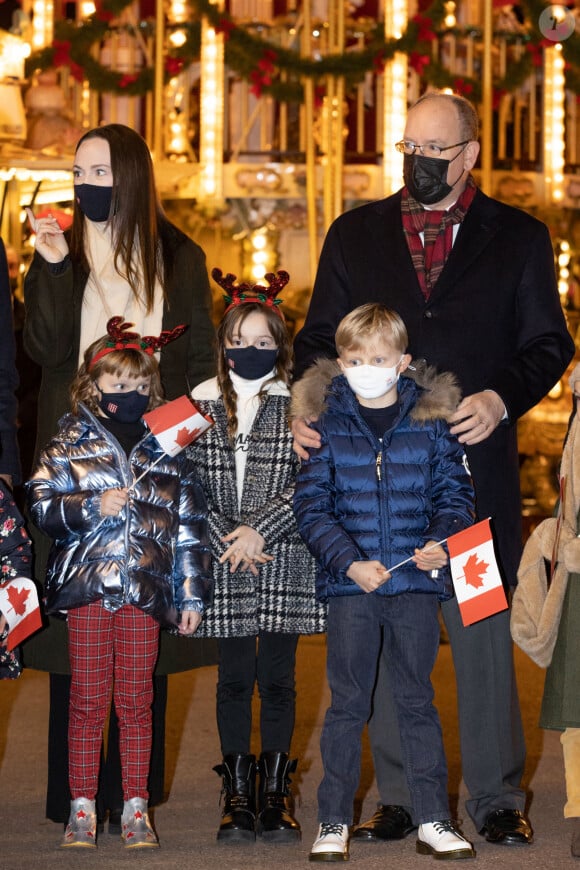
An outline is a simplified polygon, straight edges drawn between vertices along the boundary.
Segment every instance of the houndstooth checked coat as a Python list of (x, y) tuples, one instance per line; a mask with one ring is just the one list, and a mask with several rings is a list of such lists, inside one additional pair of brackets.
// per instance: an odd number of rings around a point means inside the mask
[[(292, 449), (292, 437), (288, 427), (287, 416), (290, 397), (272, 391), (263, 399), (251, 429), (240, 511), (238, 504), (234, 452), (228, 440), (226, 412), (215, 378), (200, 385), (194, 391), (194, 398), (216, 424), (188, 449), (194, 462), (208, 501), (210, 537), (214, 558), (214, 602), (207, 609), (196, 636), (225, 637), (256, 635), (259, 631), (312, 634), (325, 631), (325, 607), (315, 600), (315, 564), (298, 532), (292, 506), (294, 484), (299, 462)], [(265, 552), (274, 556), (274, 560), (261, 566), (257, 578), (250, 571), (230, 573), (230, 564), (220, 565), (217, 559), (226, 548), (220, 539), (241, 524), (248, 524), (266, 538)]]

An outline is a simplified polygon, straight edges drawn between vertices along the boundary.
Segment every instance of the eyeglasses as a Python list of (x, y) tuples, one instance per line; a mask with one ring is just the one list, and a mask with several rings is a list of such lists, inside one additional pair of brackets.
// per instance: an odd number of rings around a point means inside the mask
[(428, 143), (424, 145), (419, 145), (407, 140), (401, 140), (394, 145), (398, 152), (407, 155), (413, 155), (418, 150), (421, 155), (431, 157), (438, 157), (444, 152), (453, 148), (468, 144), (469, 140), (467, 140), (447, 146), (439, 146), (433, 143)]

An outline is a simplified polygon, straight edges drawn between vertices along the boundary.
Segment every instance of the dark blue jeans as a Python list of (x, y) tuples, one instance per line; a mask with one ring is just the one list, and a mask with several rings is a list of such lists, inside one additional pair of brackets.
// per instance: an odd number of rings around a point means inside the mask
[(381, 646), (381, 637), (388, 658), (394, 698), (397, 708), (403, 759), (412, 801), (415, 824), (450, 818), (447, 790), (447, 770), (439, 718), (433, 703), (433, 690), (430, 678), (439, 645), (438, 603), (435, 595), (414, 593), (388, 596), (370, 593), (329, 599), (328, 624), (327, 678), (331, 692), (331, 705), (327, 712), (321, 739), (321, 747), (324, 775), (318, 791), (319, 821), (352, 824), (354, 798), (360, 775), (362, 732), (369, 717)]

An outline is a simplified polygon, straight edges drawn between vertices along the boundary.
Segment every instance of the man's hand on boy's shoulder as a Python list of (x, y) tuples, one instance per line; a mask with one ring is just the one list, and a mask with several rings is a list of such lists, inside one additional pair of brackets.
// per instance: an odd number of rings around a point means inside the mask
[(502, 420), (507, 418), (506, 407), (500, 396), (492, 390), (486, 390), (466, 397), (462, 400), (454, 414), (450, 419), (451, 433), (457, 437), (459, 442), (470, 446), (479, 443), (489, 437), (495, 430)]
[(293, 448), (296, 454), (302, 459), (307, 460), (309, 456), (308, 450), (319, 448), (321, 444), (320, 434), (308, 424), (316, 421), (317, 418), (300, 418), (296, 417), (291, 420), (291, 431), (294, 439)]
[(352, 580), (366, 593), (373, 592), (384, 583), (389, 580), (391, 576), (382, 563), (376, 560), (352, 562), (346, 573), (348, 577)]

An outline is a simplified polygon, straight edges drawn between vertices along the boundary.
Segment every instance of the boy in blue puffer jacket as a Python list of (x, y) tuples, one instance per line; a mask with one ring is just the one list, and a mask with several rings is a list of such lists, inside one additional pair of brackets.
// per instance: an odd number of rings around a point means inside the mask
[(451, 375), (426, 371), (421, 379), (400, 375), (410, 369), (406, 328), (399, 315), (374, 302), (355, 309), (341, 321), (336, 334), (337, 362), (319, 361), (294, 388), (292, 415), (316, 420), (322, 443), (302, 466), (296, 485), (294, 507), (300, 532), (318, 562), (317, 592), (320, 599), (328, 602), (328, 638), (327, 675), (332, 697), (321, 739), (324, 776), (318, 791), (320, 828), (309, 858), (313, 861), (348, 860), (348, 833), (360, 771), (361, 735), (370, 713), (381, 643), (388, 648), (405, 765), (418, 832), (417, 851), (442, 859), (473, 858), (474, 848), (451, 823), (447, 791), (447, 772), (441, 730), (430, 679), (439, 643), (438, 602), (452, 596), (447, 554), (440, 542), (473, 523), (474, 496), (463, 450), (445, 422), (459, 402), (459, 391)]

